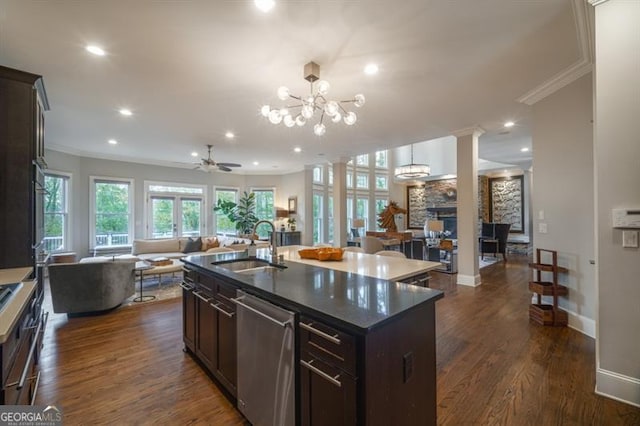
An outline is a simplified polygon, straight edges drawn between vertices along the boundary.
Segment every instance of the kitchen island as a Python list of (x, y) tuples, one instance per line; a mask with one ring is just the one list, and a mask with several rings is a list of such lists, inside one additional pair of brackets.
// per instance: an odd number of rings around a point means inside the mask
[[(443, 292), (388, 280), (401, 268), (401, 260), (346, 252), (344, 261), (315, 265), (295, 259), (296, 248), (288, 251), (280, 249), (286, 258), (283, 264), (268, 264), (265, 251), (259, 251), (258, 258), (249, 258), (245, 253), (225, 253), (207, 256), (192, 256), (185, 259), (185, 279), (183, 285), (183, 330), (185, 349), (191, 353), (245, 415), (244, 406), (253, 404), (238, 397), (242, 390), (238, 383), (243, 368), (237, 362), (239, 352), (249, 349), (236, 343), (243, 335), (237, 317), (243, 303), (238, 294), (253, 296), (291, 313), (294, 320), (280, 325), (292, 329), (294, 338), (293, 389), (292, 417), (295, 424), (429, 425), (436, 422), (435, 365), (435, 301), (442, 297)], [(380, 269), (383, 279), (358, 273), (358, 265), (377, 261), (388, 266), (390, 261), (395, 266)], [(408, 264), (398, 276), (405, 277), (424, 274), (438, 263)], [(259, 354), (262, 347), (250, 350)]]

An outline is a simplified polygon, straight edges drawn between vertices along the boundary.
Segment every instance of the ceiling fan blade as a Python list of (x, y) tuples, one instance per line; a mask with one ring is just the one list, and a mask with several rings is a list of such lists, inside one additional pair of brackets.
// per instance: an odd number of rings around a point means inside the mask
[(243, 167), (239, 164), (235, 163), (228, 163), (224, 162), (226, 163), (217, 163), (218, 166), (231, 167)]
[(217, 164), (218, 168), (223, 171), (228, 172), (232, 171), (232, 170), (224, 165), (220, 164)]

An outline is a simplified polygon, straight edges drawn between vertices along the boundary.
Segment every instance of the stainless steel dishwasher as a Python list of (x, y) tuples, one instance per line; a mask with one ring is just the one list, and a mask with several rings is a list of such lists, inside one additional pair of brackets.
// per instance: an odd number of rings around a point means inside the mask
[(283, 426), (295, 424), (295, 359), (295, 314), (239, 290), (234, 301), (237, 306), (237, 402), (239, 411), (255, 426)]

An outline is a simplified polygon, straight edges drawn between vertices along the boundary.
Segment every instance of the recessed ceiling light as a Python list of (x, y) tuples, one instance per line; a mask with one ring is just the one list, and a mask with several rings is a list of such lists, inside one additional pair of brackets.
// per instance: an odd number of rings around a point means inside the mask
[(373, 63), (369, 63), (371, 64), (367, 64), (364, 69), (365, 74), (369, 75), (373, 75), (378, 73), (379, 69), (378, 65)]
[(504, 127), (509, 128), (514, 126), (515, 124), (514, 122), (510, 121), (504, 123)]
[(254, 161), (253, 164), (254, 165), (256, 166), (260, 164), (259, 163), (258, 161)]
[(229, 139), (233, 139), (235, 136), (233, 132), (229, 131), (228, 131), (225, 133), (225, 137)]
[(114, 139), (110, 139), (109, 138), (108, 143), (112, 145), (117, 145), (118, 143), (118, 141)]
[(529, 148), (528, 147), (524, 147), (519, 151), (524, 152), (528, 152), (529, 150)]
[(87, 51), (95, 55), (100, 56), (104, 56), (107, 54), (106, 53), (101, 47), (94, 45), (87, 45), (86, 48)]
[(295, 147), (294, 150), (294, 152), (299, 153), (303, 150), (299, 147)]
[(124, 116), (132, 116), (133, 114), (131, 110), (124, 108), (119, 110), (119, 113)]
[(270, 11), (275, 5), (275, 1), (273, 0), (254, 0), (255, 6), (260, 10), (265, 13)]
[(198, 157), (198, 153), (194, 151), (194, 152), (191, 153), (191, 156), (194, 157)]

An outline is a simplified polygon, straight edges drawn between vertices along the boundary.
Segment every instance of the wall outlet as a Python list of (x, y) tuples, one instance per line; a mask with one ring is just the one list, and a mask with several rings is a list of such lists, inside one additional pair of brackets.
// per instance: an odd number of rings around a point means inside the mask
[(538, 231), (542, 234), (546, 234), (548, 231), (547, 224), (545, 223), (539, 223)]
[(622, 233), (622, 247), (629, 248), (638, 248), (639, 246), (638, 231), (632, 230), (624, 230)]

